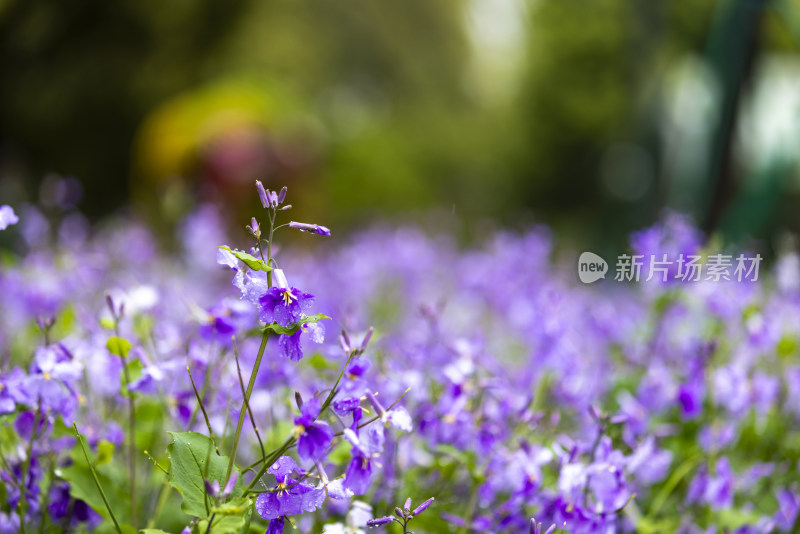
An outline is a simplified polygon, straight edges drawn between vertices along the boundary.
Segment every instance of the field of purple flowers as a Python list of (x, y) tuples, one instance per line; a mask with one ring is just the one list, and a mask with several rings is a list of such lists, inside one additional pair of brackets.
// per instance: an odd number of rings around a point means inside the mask
[[(798, 532), (800, 497), (800, 258), (786, 253), (754, 283), (718, 282), (581, 285), (569, 253), (562, 260), (547, 229), (497, 234), (464, 251), (448, 236), (432, 236), (416, 228), (378, 228), (341, 241), (322, 225), (292, 223), (284, 192), (259, 191), (264, 208), (239, 235), (225, 235), (220, 215), (212, 206), (199, 209), (179, 227), (179, 250), (163, 252), (146, 226), (130, 221), (90, 228), (78, 214), (68, 213), (55, 224), (34, 208), (0, 209), (0, 235), (11, 246), (0, 255), (0, 532), (286, 533), (437, 532), (469, 533)], [(707, 252), (701, 235), (683, 218), (668, 214), (659, 224), (631, 236), (631, 249), (640, 253)]]

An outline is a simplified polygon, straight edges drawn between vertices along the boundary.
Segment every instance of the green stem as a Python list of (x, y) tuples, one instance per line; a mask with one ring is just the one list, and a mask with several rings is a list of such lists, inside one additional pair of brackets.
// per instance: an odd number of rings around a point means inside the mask
[(348, 357), (337, 379), (323, 404), (317, 417), (321, 416), (324, 411), (328, 408), (334, 397), (338, 391), (337, 389), (340, 382), (350, 362), (355, 355), (355, 351), (352, 351)]
[(144, 455), (159, 469), (167, 475), (169, 474), (169, 471), (158, 463), (158, 461), (146, 450), (142, 452), (144, 453)]
[(136, 523), (136, 462), (135, 458), (136, 444), (135, 436), (136, 420), (136, 416), (134, 394), (129, 388), (131, 383), (129, 372), (127, 366), (127, 357), (123, 359), (123, 372), (126, 392), (129, 400), (129, 416), (128, 420), (129, 432), (129, 460), (130, 482), (129, 488), (131, 503), (131, 521), (134, 526)]
[(289, 449), (296, 442), (296, 438), (290, 437), (282, 446), (271, 453), (258, 472), (245, 490), (245, 494), (249, 493), (253, 486), (257, 483), (267, 470), (267, 469), (273, 465), (275, 461)]
[(696, 456), (691, 457), (678, 467), (672, 471), (671, 475), (660, 491), (653, 500), (647, 515), (655, 519), (671, 494), (683, 478), (687, 476), (700, 462), (700, 458)]
[[(290, 437), (280, 448), (272, 452), (251, 481), (247, 488), (245, 489), (245, 493), (248, 493), (274, 462), (287, 450), (297, 442), (296, 438)], [(354, 350), (349, 356), (342, 369), (333, 387), (322, 405), (319, 413), (315, 419), (321, 417), (332, 401), (338, 391), (337, 388), (351, 360), (355, 354)], [(240, 427), (241, 425), (243, 415), (240, 415)]]
[[(380, 415), (377, 415), (358, 425), (358, 429), (364, 428), (366, 426), (380, 419)], [(242, 472), (250, 471), (257, 466), (266, 460), (262, 458), (262, 459), (257, 460), (242, 470)], [(395, 407), (410, 390), (408, 387), (403, 394), (390, 405), (387, 407), (387, 411)], [(338, 437), (344, 435), (344, 431), (340, 431), (336, 433), (333, 436)], [(275, 451), (271, 451), (270, 456), (272, 456)]]
[(215, 518), (216, 513), (212, 513), (212, 514), (209, 520), (205, 534), (209, 534), (211, 532), (212, 524)]
[[(249, 400), (270, 333), (266, 329), (263, 334), (260, 348), (252, 370), (247, 390), (245, 393), (234, 437), (234, 442), (226, 475), (226, 484), (229, 479), (235, 462), (236, 453), (244, 421), (245, 414), (249, 408)], [(260, 241), (258, 244), (258, 250), (263, 259), (270, 268), (272, 260), (272, 242), (274, 234), (276, 211), (273, 207), (270, 211), (270, 228), (269, 239), (267, 243), (267, 257), (265, 261)], [(272, 276), (271, 271), (267, 271), (268, 287), (272, 287)]]
[(48, 473), (48, 484), (46, 492), (41, 495), (40, 504), (40, 509), (43, 510), (40, 521), (39, 530), (39, 534), (44, 534), (48, 517), (48, 513), (44, 512), (47, 508), (47, 504), (46, 500), (49, 498), (55, 481), (55, 459), (53, 454), (51, 452)]
[(73, 421), (73, 426), (80, 445), (96, 486), (100, 494), (106, 508), (118, 533), (119, 534), (123, 534), (120, 526), (112, 510), (105, 493), (100, 483), (90, 459), (85, 445), (83, 441), (83, 438), (78, 429), (76, 422)]
[(252, 427), (256, 435), (262, 455), (262, 460), (266, 461), (266, 453), (264, 445), (257, 426), (255, 420), (253, 413), (248, 400), (246, 397), (246, 392), (241, 371), (240, 363), (238, 357), (238, 351), (235, 338), (232, 338), (234, 350), (234, 354), (237, 371), (238, 380), (240, 385), (241, 392), (245, 400), (245, 404)]
[[(210, 376), (210, 372), (213, 366), (212, 360), (213, 352), (213, 342), (209, 342), (209, 350), (203, 383), (203, 393), (202, 398), (209, 396)], [(188, 427), (191, 430), (196, 421), (198, 413), (198, 408), (195, 408), (191, 415)], [(192, 379), (193, 386), (197, 397), (197, 389)], [(202, 403), (200, 402), (198, 396), (198, 407), (202, 407)]]
[(24, 518), (27, 507), (27, 480), (32, 462), (33, 446), (35, 440), (39, 417), (41, 413), (40, 406), (37, 402), (37, 408), (34, 415), (33, 425), (26, 452), (26, 458), (21, 475), (20, 494), (20, 499), (18, 505), (18, 513), (20, 520), (20, 524), (21, 532), (24, 534), (26, 530)]
[(474, 486), (470, 498), (468, 505), (467, 511), (465, 517), (466, 522), (459, 531), (459, 534), (466, 534), (471, 528), (472, 520), (477, 504), (479, 484), (475, 481), (473, 482)]
[(171, 487), (169, 484), (168, 480), (164, 480), (164, 483), (160, 491), (155, 511), (152, 516), (148, 523), (147, 528), (152, 529), (155, 525), (157, 520), (160, 516), (165, 505), (169, 497), (169, 491)]
[(262, 336), (262, 339), (258, 354), (255, 362), (253, 368), (241, 408), (236, 431), (234, 435), (234, 441), (232, 449), (225, 479), (227, 483), (232, 472), (235, 461), (237, 449), (249, 401), (267, 343), (270, 334), (270, 330), (265, 330)]
[[(204, 419), (206, 425), (209, 433), (209, 436), (214, 446), (216, 452), (219, 456), (219, 451), (216, 442), (214, 434), (206, 411), (204, 407), (203, 401), (194, 381), (189, 366), (186, 367), (186, 368), (189, 375), (191, 384), (195, 394), (199, 407), (202, 412)], [(205, 379), (208, 381), (208, 372)], [(207, 390), (207, 385), (204, 389), (204, 391)], [(190, 428), (191, 430), (191, 423)]]

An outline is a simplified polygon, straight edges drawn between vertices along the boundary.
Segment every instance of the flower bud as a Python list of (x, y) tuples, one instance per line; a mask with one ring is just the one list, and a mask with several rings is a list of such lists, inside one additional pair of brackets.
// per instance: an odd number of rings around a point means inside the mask
[(324, 236), (331, 236), (331, 231), (327, 227), (315, 224), (295, 222), (296, 221), (289, 221), (289, 227), (302, 231)]
[(246, 227), (249, 233), (258, 239), (261, 237), (260, 226), (254, 216), (251, 220), (251, 225)]
[(592, 417), (599, 422), (603, 421), (608, 417), (599, 407), (592, 403), (589, 408), (589, 412)]
[(383, 416), (386, 412), (385, 408), (379, 402), (372, 392), (367, 391), (366, 396), (368, 400), (379, 414)]
[(239, 472), (234, 470), (231, 475), (223, 490), (222, 495), (224, 498), (232, 494), (236, 484), (238, 480)]
[(274, 269), (272, 272), (273, 276), (273, 280), (276, 287), (283, 289), (288, 289), (289, 287), (287, 280), (284, 273), (281, 269)]
[(374, 527), (390, 523), (395, 520), (391, 516), (387, 516), (381, 518), (371, 519), (367, 521), (367, 526)]
[(220, 489), (218, 480), (213, 481), (213, 483), (207, 479), (204, 479), (204, 485), (206, 493), (210, 496), (214, 497), (218, 494)]
[(362, 341), (360, 348), (360, 352), (365, 352), (368, 345), (370, 341), (374, 331), (374, 327), (370, 327)]
[(352, 350), (349, 337), (343, 329), (339, 339), (340, 346), (345, 354), (349, 354)]
[(269, 208), (269, 202), (268, 198), (267, 193), (262, 183), (258, 180), (256, 180), (256, 186), (261, 203), (264, 208)]
[(415, 509), (412, 512), (410, 516), (415, 517), (426, 510), (432, 503), (435, 499), (431, 497)]
[(282, 204), (284, 201), (286, 196), (287, 190), (287, 186), (284, 186), (281, 190), (278, 196), (278, 204)]

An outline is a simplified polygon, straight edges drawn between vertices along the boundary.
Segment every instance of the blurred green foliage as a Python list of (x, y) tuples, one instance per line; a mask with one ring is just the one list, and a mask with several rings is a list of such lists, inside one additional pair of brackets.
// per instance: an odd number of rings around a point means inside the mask
[[(73, 2), (3, 0), (0, 4), (0, 144), (0, 171), (7, 180), (0, 193), (4, 198), (34, 198), (43, 176), (49, 172), (78, 176), (85, 188), (82, 210), (95, 217), (120, 208), (132, 199), (145, 211), (174, 221), (200, 199), (252, 206), (251, 181), (260, 177), (268, 186), (290, 185), (307, 211), (326, 223), (343, 229), (376, 217), (412, 217), (435, 209), (470, 221), (490, 216), (505, 224), (522, 222), (529, 213), (572, 236), (591, 231), (590, 239), (613, 240), (652, 220), (673, 197), (670, 187), (692, 190), (669, 176), (672, 162), (686, 156), (669, 152), (665, 139), (665, 108), (670, 106), (670, 77), (686, 58), (702, 58), (713, 40), (714, 21), (727, 6), (746, 6), (738, 0), (700, 0), (691, 4), (644, 0), (507, 0), (494, 4), (485, 0), (409, 1), (377, 4), (368, 0), (325, 2), (283, 0), (153, 4), (130, 1), (77, 0)], [(762, 3), (769, 11), (757, 25), (760, 51), (794, 53), (792, 33), (797, 31), (797, 0)], [(478, 30), (486, 25), (507, 44), (499, 47)], [(704, 172), (687, 180), (714, 180)]]

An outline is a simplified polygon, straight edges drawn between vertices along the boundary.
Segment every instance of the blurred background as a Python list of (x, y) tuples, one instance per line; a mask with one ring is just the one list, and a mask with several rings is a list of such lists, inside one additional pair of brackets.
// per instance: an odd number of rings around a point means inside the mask
[(629, 232), (655, 221), (666, 207), (690, 214), (702, 228), (737, 242), (800, 230), (800, 0), (438, 0), (373, 1), (241, 0), (154, 3), (135, 0), (0, 0), (0, 203), (40, 202), (45, 206), (77, 208), (91, 220), (130, 210), (159, 227), (173, 226), (200, 203), (223, 203), (233, 223), (241, 227), (256, 210), (255, 178), (275, 189), (288, 184), (296, 219), (328, 225), (340, 233), (380, 219), (443, 225), (454, 219), (465, 236), (480, 228), (547, 223), (568, 240), (619, 250)]

